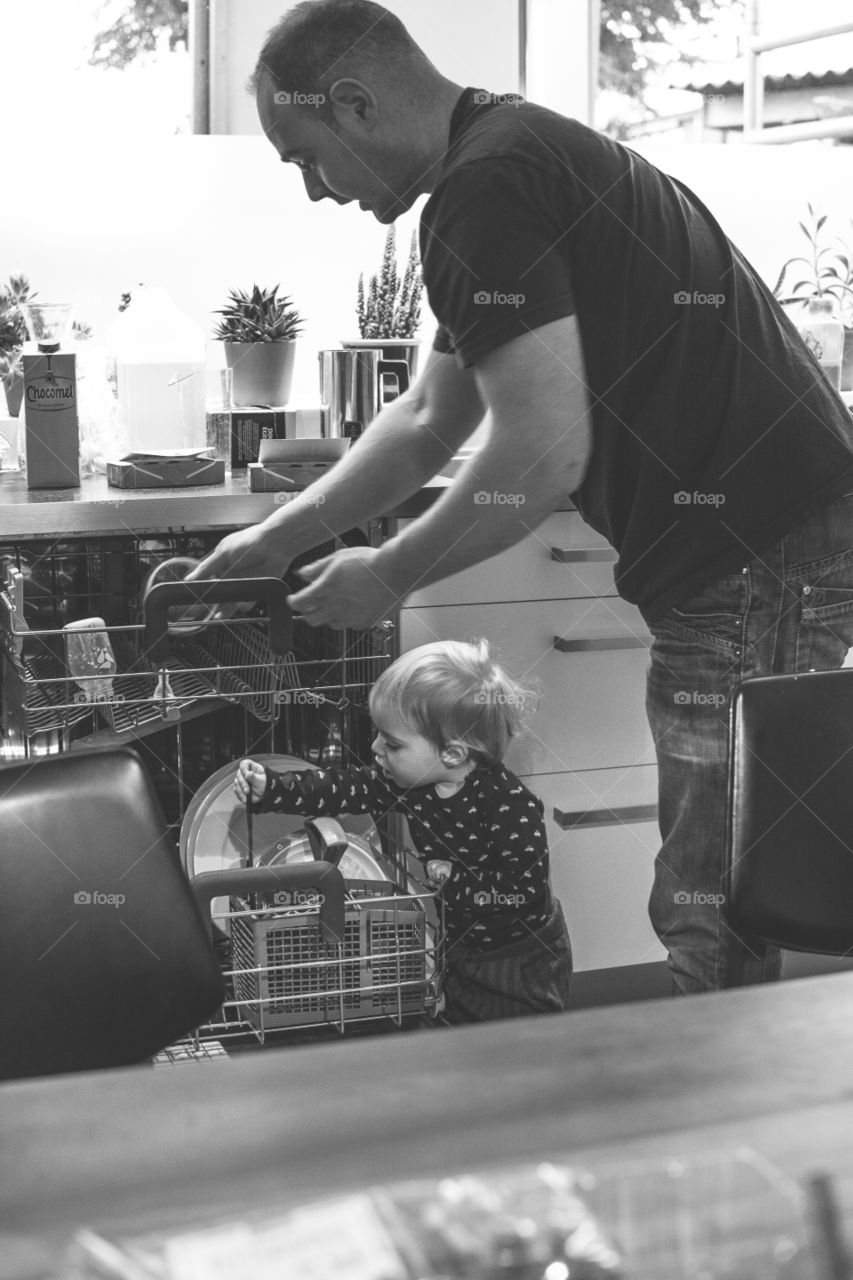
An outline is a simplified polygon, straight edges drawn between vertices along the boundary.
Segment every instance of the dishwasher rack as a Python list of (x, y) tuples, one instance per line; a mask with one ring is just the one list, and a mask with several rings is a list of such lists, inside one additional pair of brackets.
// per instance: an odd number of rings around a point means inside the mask
[(172, 1050), (207, 1057), (205, 1046), (250, 1038), (263, 1045), (269, 1036), (329, 1027), (342, 1034), (356, 1023), (391, 1021), (401, 1027), (406, 1019), (435, 1018), (441, 1008), (445, 916), (441, 896), (407, 874), (405, 888), (393, 881), (340, 880), (329, 885), (330, 864), (322, 862), (291, 868), (255, 868), (201, 875), (193, 882), (197, 892), (201, 881), (211, 881), (199, 894), (204, 900), (230, 889), (228, 896), (210, 904), (227, 992), (225, 1003), (209, 1022)]
[[(367, 631), (312, 628), (293, 618), (292, 643), (284, 652), (274, 653), (262, 603), (189, 634), (169, 634), (165, 653), (156, 657), (146, 638), (143, 599), (145, 584), (157, 566), (178, 556), (202, 559), (228, 531), (217, 531), (146, 534), (124, 533), (0, 543), (0, 760), (13, 760), (95, 745), (130, 743), (144, 759), (175, 837), (194, 793), (220, 766), (256, 752), (285, 753), (313, 763), (360, 763), (370, 759), (371, 728), (367, 706), (369, 689), (393, 656), (394, 627), (389, 623)], [(115, 657), (116, 671), (105, 686), (100, 676), (74, 678), (69, 667), (65, 627), (93, 618), (101, 619)], [(289, 592), (305, 584), (293, 568), (283, 579)], [(310, 559), (333, 551), (334, 543), (311, 551)]]

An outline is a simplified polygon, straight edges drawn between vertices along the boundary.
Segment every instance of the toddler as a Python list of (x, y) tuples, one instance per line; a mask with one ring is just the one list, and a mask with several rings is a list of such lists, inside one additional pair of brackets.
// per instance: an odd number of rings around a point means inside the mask
[(529, 697), (491, 658), (487, 644), (440, 641), (406, 652), (383, 672), (371, 690), (369, 704), (376, 735), (372, 745), (375, 765), (276, 773), (249, 759), (241, 761), (234, 785), (237, 797), (252, 809), (318, 817), (368, 813), (377, 819), (389, 811), (403, 813), (432, 887), (442, 886), (446, 927), (446, 1014), (451, 1022), (468, 1022), (567, 1009), (572, 967), (570, 943), (561, 907), (550, 891), (548, 850), (542, 803), (501, 762), (510, 741), (520, 730)]

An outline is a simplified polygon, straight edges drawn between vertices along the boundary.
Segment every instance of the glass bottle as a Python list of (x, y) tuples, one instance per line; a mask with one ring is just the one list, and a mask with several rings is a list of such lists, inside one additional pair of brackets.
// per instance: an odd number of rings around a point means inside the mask
[(804, 340), (826, 373), (833, 387), (840, 392), (841, 385), (841, 372), (844, 336), (844, 329), (841, 321), (834, 313), (834, 300), (826, 295), (809, 298), (806, 316), (800, 321), (799, 330)]

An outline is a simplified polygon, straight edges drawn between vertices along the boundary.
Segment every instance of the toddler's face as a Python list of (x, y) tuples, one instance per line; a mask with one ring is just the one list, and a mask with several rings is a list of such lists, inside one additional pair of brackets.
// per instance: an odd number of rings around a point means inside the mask
[(453, 779), (454, 774), (441, 760), (439, 751), (433, 743), (393, 716), (383, 713), (372, 716), (377, 733), (371, 746), (378, 766), (385, 775), (400, 787), (424, 786)]

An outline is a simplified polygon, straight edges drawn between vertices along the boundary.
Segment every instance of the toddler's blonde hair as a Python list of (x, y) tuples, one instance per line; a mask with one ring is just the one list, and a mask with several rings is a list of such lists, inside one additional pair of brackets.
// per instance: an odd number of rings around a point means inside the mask
[(371, 714), (389, 712), (442, 750), (453, 742), (462, 742), (476, 760), (487, 764), (497, 764), (502, 760), (511, 739), (520, 733), (524, 720), (533, 708), (535, 696), (516, 682), (492, 659), (487, 641), (482, 639), (472, 643), (447, 640), (420, 646), (402, 655), (383, 672), (372, 688), (369, 700)]

